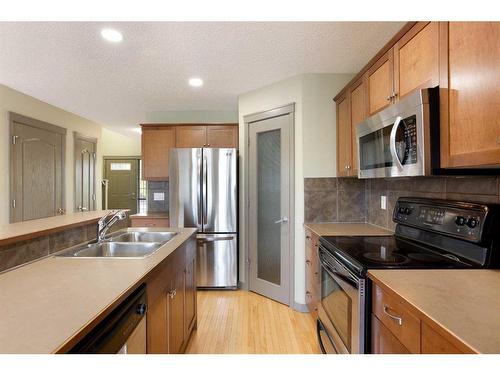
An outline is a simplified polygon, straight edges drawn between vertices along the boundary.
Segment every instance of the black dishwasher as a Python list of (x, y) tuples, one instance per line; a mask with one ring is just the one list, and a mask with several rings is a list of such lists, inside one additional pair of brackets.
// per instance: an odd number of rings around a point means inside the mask
[(146, 330), (145, 317), (147, 308), (146, 291), (146, 286), (143, 284), (137, 289), (77, 344), (68, 353), (109, 354), (118, 353), (129, 354), (128, 345), (132, 346), (129, 342), (133, 338), (133, 349), (130, 353), (146, 353)]

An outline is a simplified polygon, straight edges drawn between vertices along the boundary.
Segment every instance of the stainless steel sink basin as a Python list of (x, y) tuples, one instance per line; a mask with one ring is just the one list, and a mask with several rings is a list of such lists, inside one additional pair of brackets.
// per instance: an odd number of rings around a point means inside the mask
[(129, 231), (124, 233), (119, 234), (111, 235), (111, 240), (119, 242), (152, 242), (165, 243), (169, 241), (178, 234), (175, 232), (151, 232), (133, 231)]
[(77, 246), (69, 249), (57, 255), (63, 257), (92, 258), (144, 258), (149, 256), (156, 252), (162, 245), (162, 243), (148, 242), (116, 242), (111, 241), (106, 242)]
[(103, 242), (97, 243), (89, 243), (75, 246), (54, 255), (60, 257), (89, 258), (124, 258), (128, 259), (139, 258), (145, 258), (153, 254), (164, 244), (169, 241), (179, 233), (173, 232), (153, 232), (134, 230), (122, 230), (109, 235)]

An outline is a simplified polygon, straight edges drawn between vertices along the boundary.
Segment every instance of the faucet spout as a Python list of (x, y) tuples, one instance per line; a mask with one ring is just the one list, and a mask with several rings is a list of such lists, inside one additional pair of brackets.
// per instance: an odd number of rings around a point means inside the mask
[(97, 244), (103, 241), (105, 237), (107, 232), (114, 223), (120, 220), (124, 220), (126, 217), (126, 212), (123, 210), (115, 210), (117, 211), (112, 211), (106, 214), (98, 221), (97, 230)]

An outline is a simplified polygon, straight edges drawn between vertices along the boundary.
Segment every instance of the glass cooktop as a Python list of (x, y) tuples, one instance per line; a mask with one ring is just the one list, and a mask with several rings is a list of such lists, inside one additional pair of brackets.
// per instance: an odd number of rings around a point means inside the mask
[(424, 269), (429, 268), (468, 268), (473, 266), (464, 262), (452, 254), (448, 254), (441, 251), (422, 246), (416, 243), (400, 239), (394, 236), (362, 236), (356, 237), (334, 236), (324, 236), (320, 240), (324, 247), (343, 261), (343, 263), (350, 263), (357, 271), (369, 269), (402, 268)]

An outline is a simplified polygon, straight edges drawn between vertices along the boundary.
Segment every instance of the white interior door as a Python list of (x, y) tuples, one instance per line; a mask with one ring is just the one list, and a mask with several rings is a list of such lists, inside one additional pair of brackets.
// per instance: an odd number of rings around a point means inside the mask
[(293, 113), (288, 113), (283, 115), (253, 122), (249, 124), (249, 268), (249, 289), (280, 302), (290, 305), (290, 269), (291, 243), (290, 239), (292, 224), (289, 219), (290, 215), (290, 133), (293, 122)]

